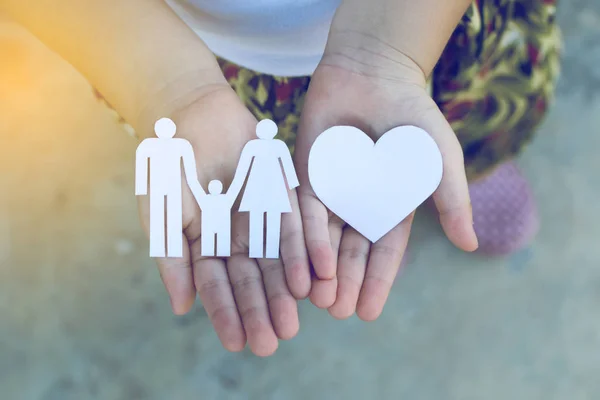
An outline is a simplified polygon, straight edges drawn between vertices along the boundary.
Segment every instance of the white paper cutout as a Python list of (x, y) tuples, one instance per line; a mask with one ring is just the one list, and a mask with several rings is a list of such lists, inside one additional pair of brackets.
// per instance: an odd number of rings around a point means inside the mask
[[(150, 257), (178, 257), (182, 257), (183, 253), (182, 234), (182, 195), (181, 162), (183, 163), (186, 180), (193, 192), (203, 191), (197, 179), (196, 166), (192, 145), (186, 140), (174, 137), (176, 130), (176, 126), (174, 122), (166, 117), (157, 121), (155, 125), (155, 132), (158, 138), (149, 138), (142, 141), (136, 152), (136, 165), (135, 192), (137, 196), (150, 194)], [(165, 224), (165, 204), (166, 206), (166, 227)], [(166, 252), (165, 249), (165, 232), (166, 236)]]
[[(202, 235), (201, 244), (201, 256), (208, 256), (229, 257), (231, 246), (231, 209), (236, 199), (243, 184), (243, 179), (234, 179), (227, 192), (222, 194), (223, 186), (220, 180), (213, 180), (209, 183), (208, 188), (209, 193), (207, 195), (203, 190), (198, 194), (194, 194), (202, 212), (202, 220), (201, 231)], [(215, 251), (215, 238), (216, 240), (216, 254)]]
[[(257, 139), (252, 140), (246, 144), (243, 150), (237, 167), (236, 176), (249, 174), (239, 209), (240, 212), (249, 212), (250, 227), (249, 236), (249, 257), (254, 258), (279, 258), (279, 251), (281, 220), (281, 214), (292, 211), (287, 188), (291, 190), (299, 186), (298, 180), (289, 150), (284, 142), (278, 139), (274, 139), (278, 131), (277, 125), (271, 120), (265, 119), (258, 123), (256, 129)], [(266, 253), (265, 248), (265, 218), (266, 220)]]
[[(182, 242), (182, 203), (181, 160), (184, 167), (185, 178), (202, 212), (202, 223), (201, 256), (229, 257), (231, 252), (231, 209), (248, 176), (239, 211), (249, 213), (249, 254), (251, 258), (279, 258), (281, 214), (292, 211), (288, 191), (296, 188), (299, 184), (290, 153), (284, 142), (275, 138), (278, 130), (277, 125), (269, 119), (260, 121), (256, 127), (257, 138), (248, 142), (242, 152), (233, 181), (225, 194), (221, 182), (217, 180), (210, 181), (207, 194), (198, 181), (193, 148), (186, 140), (174, 137), (176, 130), (175, 123), (166, 117), (156, 122), (155, 131), (158, 138), (144, 139), (136, 151), (136, 195), (148, 195), (148, 180), (150, 188), (150, 257), (181, 257), (183, 253)], [(166, 229), (167, 249), (165, 253), (165, 203), (167, 219)], [(266, 223), (266, 252), (265, 247), (265, 219)]]
[(325, 131), (317, 138), (310, 151), (308, 164), (309, 180), (316, 195), (330, 210), (372, 242), (376, 242), (409, 215), (431, 195), (440, 184), (443, 171), (442, 156), (434, 140), (422, 129), (412, 126), (397, 127), (384, 134), (376, 143), (358, 128), (347, 126), (335, 126)]

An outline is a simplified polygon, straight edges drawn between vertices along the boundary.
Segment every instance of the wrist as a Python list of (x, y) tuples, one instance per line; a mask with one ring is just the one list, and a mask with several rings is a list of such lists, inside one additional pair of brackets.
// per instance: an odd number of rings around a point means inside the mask
[(153, 127), (156, 120), (164, 117), (168, 117), (176, 121), (182, 118), (182, 114), (194, 104), (199, 102), (203, 99), (221, 92), (233, 91), (218, 67), (210, 70), (200, 69), (187, 71), (167, 81), (156, 88), (148, 99), (142, 100), (137, 117), (133, 124), (140, 137), (153, 136)]
[[(379, 58), (390, 57), (392, 62), (396, 61), (398, 53), (416, 63), (425, 77), (429, 77), (450, 37), (472, 0), (457, 0), (453, 1), (441, 0), (374, 0), (369, 2), (362, 0), (343, 0), (336, 12), (330, 32), (330, 39), (337, 41), (334, 36), (354, 36), (351, 38), (359, 43), (345, 40), (350, 50), (359, 46), (373, 51), (375, 56)], [(363, 56), (359, 61), (364, 62), (368, 57)]]
[(344, 70), (354, 74), (370, 78), (377, 82), (410, 84), (426, 88), (426, 74), (416, 61), (400, 49), (389, 44), (375, 36), (352, 30), (331, 30), (327, 45), (320, 65), (332, 67)]
[(222, 83), (197, 84), (184, 90), (176, 90), (180, 85), (170, 87), (164, 91), (173, 94), (169, 97), (160, 96), (165, 102), (153, 102), (144, 112), (139, 124), (144, 130), (140, 136), (154, 137), (154, 124), (159, 118), (167, 117), (174, 121), (177, 128), (175, 137), (186, 140), (192, 145), (196, 158), (196, 166), (198, 170), (202, 170), (224, 182), (230, 180), (232, 160), (237, 160), (243, 147), (250, 139), (255, 138), (256, 119), (240, 100), (236, 93), (226, 82)]

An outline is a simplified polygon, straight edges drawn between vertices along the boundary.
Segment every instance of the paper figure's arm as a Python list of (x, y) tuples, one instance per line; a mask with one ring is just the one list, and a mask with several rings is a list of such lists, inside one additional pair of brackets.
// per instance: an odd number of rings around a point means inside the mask
[(46, 45), (65, 59), (87, 78), (125, 120), (129, 122), (140, 136), (151, 137), (153, 124), (158, 117), (171, 115), (180, 98), (186, 95), (186, 103), (195, 100), (189, 96), (193, 93), (206, 93), (200, 88), (214, 84), (222, 85), (226, 82), (213, 54), (202, 41), (173, 11), (163, 0), (119, 0), (85, 1), (78, 0), (44, 1), (0, 0), (0, 13), (19, 23), (40, 39)]
[(240, 157), (236, 170), (234, 178), (226, 194), (229, 203), (233, 205), (242, 188), (247, 176), (247, 175), (252, 163), (253, 157), (248, 143), (244, 148)]
[(299, 186), (299, 182), (289, 150), (287, 146), (284, 141), (279, 141), (278, 146), (279, 154), (285, 175), (290, 190), (295, 188)]
[(193, 149), (190, 143), (182, 139), (178, 139), (182, 145), (182, 156), (185, 178), (188, 185), (192, 193), (200, 205), (203, 197), (206, 196), (206, 193), (200, 184), (197, 175), (197, 167), (194, 154)]
[(148, 191), (148, 171), (149, 167), (148, 163), (149, 159), (149, 152), (148, 145), (149, 145), (148, 138), (140, 143), (136, 151), (135, 172), (135, 196), (146, 195)]

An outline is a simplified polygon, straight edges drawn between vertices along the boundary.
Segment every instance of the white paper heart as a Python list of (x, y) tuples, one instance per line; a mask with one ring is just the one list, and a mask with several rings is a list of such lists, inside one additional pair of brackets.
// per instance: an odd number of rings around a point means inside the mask
[(376, 143), (358, 128), (347, 126), (336, 126), (326, 130), (315, 141), (310, 151), (308, 169), (310, 182), (317, 197), (335, 214), (372, 242), (376, 242), (409, 215), (431, 195), (439, 185), (443, 174), (442, 156), (434, 140), (421, 128), (410, 126), (397, 127), (384, 134)]

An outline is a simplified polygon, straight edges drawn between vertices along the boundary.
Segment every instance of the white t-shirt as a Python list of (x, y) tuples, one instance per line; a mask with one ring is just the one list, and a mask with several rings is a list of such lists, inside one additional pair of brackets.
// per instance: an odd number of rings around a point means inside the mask
[(341, 0), (166, 0), (171, 7), (198, 35), (216, 55), (242, 66), (258, 72), (279, 76), (307, 76), (313, 73), (322, 56), (333, 16)]

